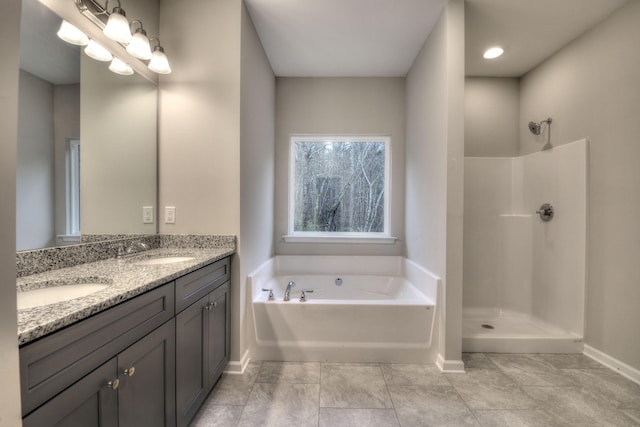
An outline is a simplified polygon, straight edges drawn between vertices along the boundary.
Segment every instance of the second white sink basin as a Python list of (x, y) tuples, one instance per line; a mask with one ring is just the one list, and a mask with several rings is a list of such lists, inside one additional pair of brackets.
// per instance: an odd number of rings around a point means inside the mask
[(76, 284), (55, 286), (22, 291), (17, 293), (17, 307), (19, 310), (43, 306), (59, 302), (73, 299), (89, 295), (107, 288), (110, 284), (98, 283), (84, 283)]
[(140, 261), (134, 262), (134, 265), (142, 266), (159, 265), (176, 263), (188, 261), (195, 259), (193, 257), (183, 256), (168, 256), (166, 257), (160, 257), (147, 259)]

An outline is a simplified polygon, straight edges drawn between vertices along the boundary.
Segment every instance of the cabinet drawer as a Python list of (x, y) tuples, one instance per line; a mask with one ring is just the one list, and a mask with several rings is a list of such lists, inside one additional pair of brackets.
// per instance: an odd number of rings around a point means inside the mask
[(230, 279), (230, 258), (228, 257), (204, 267), (176, 280), (176, 313), (181, 311), (225, 282)]
[(133, 343), (173, 317), (174, 313), (174, 286), (172, 282), (95, 315), (20, 348), (20, 369), (22, 404), (22, 415), (26, 415), (55, 395)]

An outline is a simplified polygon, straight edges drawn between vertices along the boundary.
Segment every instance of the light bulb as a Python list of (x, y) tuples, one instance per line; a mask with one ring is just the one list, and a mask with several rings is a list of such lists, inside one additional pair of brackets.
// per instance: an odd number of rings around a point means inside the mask
[(57, 36), (61, 39), (71, 44), (83, 46), (89, 44), (89, 37), (77, 28), (65, 20), (63, 20), (59, 29)]
[(132, 68), (129, 65), (118, 58), (114, 57), (108, 69), (117, 74), (124, 75), (132, 75), (134, 72)]
[(144, 60), (149, 60), (152, 58), (152, 54), (149, 40), (144, 29), (140, 28), (135, 31), (132, 37), (130, 42), (126, 49), (128, 53), (137, 58)]
[(132, 37), (128, 21), (125, 14), (124, 10), (119, 7), (115, 7), (109, 17), (107, 24), (103, 30), (105, 35), (115, 41), (125, 44), (129, 43)]
[(89, 44), (84, 50), (85, 54), (94, 59), (100, 61), (110, 61), (113, 59), (113, 55), (109, 51), (93, 40), (90, 40)]
[(500, 56), (504, 53), (504, 49), (496, 46), (497, 47), (492, 47), (488, 49), (484, 52), (483, 57), (486, 59), (494, 59)]
[(152, 57), (147, 67), (152, 71), (161, 74), (168, 74), (172, 71), (167, 58), (166, 54), (164, 53), (164, 49), (160, 46), (156, 46), (153, 52)]

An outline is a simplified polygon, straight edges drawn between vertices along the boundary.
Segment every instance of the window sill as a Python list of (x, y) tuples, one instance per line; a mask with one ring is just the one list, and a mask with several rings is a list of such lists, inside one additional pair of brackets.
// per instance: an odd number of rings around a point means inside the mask
[(332, 234), (322, 233), (300, 233), (296, 234), (282, 235), (283, 240), (288, 243), (327, 243), (350, 244), (395, 244), (397, 237), (393, 237), (382, 233), (366, 233), (366, 235), (345, 233)]

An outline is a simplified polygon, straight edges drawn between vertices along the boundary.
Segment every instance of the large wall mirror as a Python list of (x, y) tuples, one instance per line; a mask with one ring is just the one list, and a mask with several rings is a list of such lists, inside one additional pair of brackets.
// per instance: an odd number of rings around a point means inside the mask
[[(17, 241), (17, 250), (34, 249), (78, 242), (79, 235), (156, 234), (157, 227), (157, 85), (137, 73), (127, 76), (114, 74), (108, 70), (108, 63), (96, 61), (81, 53), (80, 47), (68, 44), (55, 36), (63, 19), (38, 0), (23, 0), (20, 43), (21, 65), (20, 75), (17, 171)], [(143, 207), (151, 207), (153, 222), (143, 221)]]

